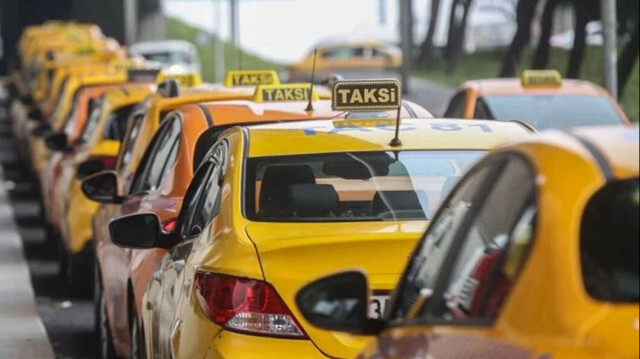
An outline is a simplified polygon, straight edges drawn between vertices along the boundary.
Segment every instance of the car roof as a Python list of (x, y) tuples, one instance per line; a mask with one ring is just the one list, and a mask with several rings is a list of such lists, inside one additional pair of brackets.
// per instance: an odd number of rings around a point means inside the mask
[(598, 96), (608, 95), (606, 91), (600, 87), (590, 82), (570, 79), (563, 79), (560, 87), (538, 87), (526, 88), (522, 86), (521, 78), (507, 78), (505, 79), (486, 79), (470, 81), (463, 84), (461, 88), (472, 89), (478, 92), (479, 96), (496, 95), (512, 95), (535, 94), (577, 95)]
[(125, 106), (140, 101), (151, 92), (155, 90), (156, 85), (151, 83), (124, 83), (119, 86), (116, 86), (112, 89), (106, 91), (104, 95), (105, 102), (108, 102), (112, 108)]
[(403, 144), (401, 147), (391, 147), (390, 143), (394, 135), (395, 120), (345, 120), (340, 119), (253, 126), (247, 128), (249, 139), (249, 156), (253, 157), (353, 151), (433, 150), (487, 150), (515, 136), (521, 136), (531, 132), (526, 126), (513, 122), (442, 119), (403, 119), (400, 138)]
[(602, 155), (615, 176), (619, 178), (637, 177), (640, 170), (639, 144), (640, 130), (638, 124), (625, 126), (608, 126), (576, 128), (570, 131), (574, 136), (578, 136), (583, 141), (592, 144)]
[[(306, 111), (307, 106), (307, 102), (255, 102), (251, 100), (233, 100), (231, 101), (222, 101), (203, 103), (200, 105), (207, 108), (216, 122), (216, 117), (226, 118), (232, 116), (243, 116), (249, 120), (247, 122), (268, 122), (291, 121), (297, 120), (304, 121), (316, 119), (329, 119), (350, 117), (353, 113), (341, 111), (333, 111), (331, 100), (319, 100), (313, 102), (314, 111)], [(422, 111), (413, 104), (410, 106), (403, 106), (401, 116), (404, 118), (410, 118), (414, 117), (418, 111), (420, 115), (430, 115), (426, 110)], [(387, 120), (394, 120), (397, 116), (397, 110), (385, 111)], [(245, 122), (246, 121), (240, 121), (235, 120), (231, 123)]]

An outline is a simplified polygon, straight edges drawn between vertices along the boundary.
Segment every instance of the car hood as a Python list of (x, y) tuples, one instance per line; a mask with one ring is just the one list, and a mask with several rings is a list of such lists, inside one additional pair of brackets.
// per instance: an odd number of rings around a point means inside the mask
[(428, 222), (326, 223), (250, 223), (246, 228), (247, 233), (256, 246), (266, 281), (273, 285), (316, 346), (327, 355), (336, 358), (353, 358), (365, 344), (367, 339), (317, 329), (306, 322), (299, 312), (295, 302), (295, 296), (303, 286), (316, 279), (334, 273), (350, 269), (362, 269), (368, 276), (372, 290), (392, 291), (405, 266), (410, 255), (426, 228)]

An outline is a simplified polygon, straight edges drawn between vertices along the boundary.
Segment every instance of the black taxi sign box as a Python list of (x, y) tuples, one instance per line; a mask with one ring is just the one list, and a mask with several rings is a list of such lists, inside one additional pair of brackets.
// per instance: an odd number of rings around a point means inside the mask
[(332, 108), (336, 111), (365, 111), (388, 110), (398, 109), (402, 106), (401, 89), (401, 85), (399, 81), (391, 79), (392, 80), (369, 80), (347, 81), (338, 81), (333, 85)]

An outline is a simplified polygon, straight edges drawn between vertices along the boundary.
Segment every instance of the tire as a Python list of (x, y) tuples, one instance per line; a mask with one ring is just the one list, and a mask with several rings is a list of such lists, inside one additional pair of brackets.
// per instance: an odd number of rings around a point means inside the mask
[(99, 357), (102, 359), (117, 359), (112, 337), (106, 308), (106, 303), (100, 284), (96, 284), (100, 286), (96, 313), (97, 311), (96, 324), (98, 328), (97, 337), (98, 335), (99, 351)]
[(131, 352), (130, 359), (147, 359), (145, 338), (144, 331), (138, 320), (138, 316), (135, 309), (130, 310), (131, 315), (130, 322), (130, 334)]

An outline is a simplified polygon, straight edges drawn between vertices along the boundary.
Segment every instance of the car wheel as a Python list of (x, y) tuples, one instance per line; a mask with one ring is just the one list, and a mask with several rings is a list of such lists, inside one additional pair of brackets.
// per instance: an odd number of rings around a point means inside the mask
[(101, 293), (98, 304), (99, 310), (98, 319), (99, 332), (98, 330), (99, 339), (100, 359), (115, 359), (116, 357), (115, 351), (113, 343), (113, 339), (111, 335), (108, 317), (107, 313), (106, 304), (103, 293)]
[(138, 320), (138, 316), (136, 312), (132, 309), (132, 316), (130, 320), (130, 330), (131, 338), (130, 336), (131, 350), (131, 359), (147, 359), (145, 341), (144, 331), (142, 330)]

